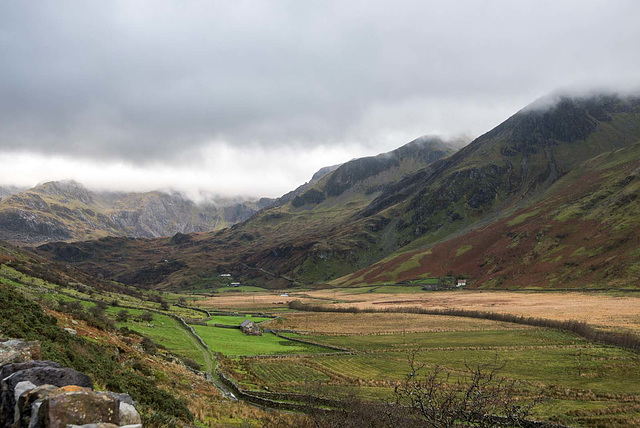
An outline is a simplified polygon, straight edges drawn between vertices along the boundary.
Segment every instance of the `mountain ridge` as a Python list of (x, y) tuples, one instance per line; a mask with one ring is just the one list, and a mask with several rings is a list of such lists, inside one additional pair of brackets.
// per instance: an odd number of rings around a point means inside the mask
[[(51, 257), (66, 261), (65, 254), (85, 254), (79, 265), (109, 277), (133, 283), (170, 288), (205, 288), (216, 285), (208, 280), (217, 271), (232, 272), (246, 282), (285, 286), (291, 283), (280, 278), (287, 278), (306, 283), (328, 282), (413, 250), (430, 247), (457, 237), (462, 239), (479, 228), (487, 227), (520, 210), (533, 206), (549, 195), (548, 190), (583, 162), (632, 145), (640, 139), (640, 98), (627, 98), (606, 94), (592, 97), (560, 97), (557, 103), (545, 109), (524, 108), (457, 152), (405, 170), (396, 166), (381, 172), (375, 170), (382, 159), (364, 160), (374, 166), (361, 171), (348, 162), (322, 178), (298, 197), (302, 199), (295, 205), (291, 202), (261, 211), (249, 221), (213, 234), (195, 235), (182, 248), (169, 247), (166, 241), (106, 241), (68, 245), (51, 245), (38, 250)], [(152, 248), (158, 259), (152, 263), (144, 253)], [(95, 254), (108, 257), (112, 264), (95, 261)], [(126, 257), (130, 263), (120, 263), (118, 258)], [(349, 277), (348, 284), (354, 284), (355, 278)], [(261, 269), (273, 275), (260, 275)], [(356, 173), (350, 174), (342, 175), (350, 169)], [(341, 187), (346, 181), (347, 189)]]
[(267, 199), (257, 200), (235, 200), (231, 198), (209, 200), (198, 204), (176, 192), (170, 193), (155, 191), (142, 193), (130, 192), (101, 192), (91, 191), (78, 182), (68, 180), (47, 182), (21, 192), (16, 192), (0, 201), (0, 239), (20, 243), (37, 243), (58, 240), (62, 241), (98, 238), (106, 236), (121, 236), (147, 238), (172, 235), (178, 232), (184, 233), (216, 230), (245, 220), (272, 201)]

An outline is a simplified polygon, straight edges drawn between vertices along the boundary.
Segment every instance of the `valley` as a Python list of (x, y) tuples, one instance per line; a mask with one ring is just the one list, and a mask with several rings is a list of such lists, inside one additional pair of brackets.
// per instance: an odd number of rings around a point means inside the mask
[[(505, 418), (512, 426), (539, 422), (580, 427), (640, 425), (640, 295), (638, 291), (640, 191), (640, 99), (604, 95), (591, 98), (563, 98), (545, 111), (529, 106), (458, 151), (439, 137), (421, 137), (393, 151), (322, 169), (308, 182), (222, 230), (162, 232), (142, 240), (129, 229), (117, 232), (83, 223), (88, 231), (59, 240), (58, 232), (47, 235), (51, 221), (33, 220), (42, 233), (40, 240), (18, 239), (20, 246), (0, 241), (0, 293), (20, 310), (4, 304), (0, 335), (41, 340), (44, 356), (88, 373), (100, 387), (129, 393), (139, 404), (144, 426), (276, 426), (280, 427), (345, 426), (422, 426), (425, 417), (414, 397), (438, 401), (437, 410), (466, 397), (492, 397), (489, 401), (459, 404), (482, 408), (480, 417)], [(80, 185), (48, 183), (43, 189), (8, 195), (0, 204), (43, 200), (36, 217), (64, 199), (71, 208), (65, 221), (76, 224), (78, 212), (104, 203), (105, 195), (82, 194)], [(184, 212), (174, 212), (185, 227)], [(457, 412), (454, 421), (470, 417)]]

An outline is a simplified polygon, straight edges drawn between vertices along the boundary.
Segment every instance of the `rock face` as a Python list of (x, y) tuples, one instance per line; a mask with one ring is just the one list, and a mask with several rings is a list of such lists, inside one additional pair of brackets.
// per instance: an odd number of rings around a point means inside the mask
[(221, 229), (243, 221), (271, 203), (269, 199), (259, 199), (211, 197), (197, 203), (177, 193), (150, 192), (134, 193), (93, 192), (75, 181), (46, 182), (26, 191), (4, 192), (7, 196), (0, 198), (0, 239), (20, 243), (39, 243), (55, 241), (94, 239), (111, 236), (147, 238), (169, 236), (179, 233), (203, 232)]
[(39, 349), (39, 344), (17, 340), (2, 342), (2, 355), (11, 355), (11, 362), (0, 365), (0, 428), (28, 427), (59, 428), (71, 426), (96, 427), (141, 427), (141, 419), (130, 396), (126, 394), (93, 391), (91, 379), (86, 375), (51, 361), (30, 361), (31, 356), (37, 353), (24, 352), (25, 349)]
[(106, 393), (97, 393), (88, 389), (86, 390), (68, 392), (54, 395), (43, 402), (38, 411), (38, 421), (50, 421), (47, 425), (52, 428), (65, 428), (68, 424), (105, 423), (119, 424), (119, 400), (116, 398)]

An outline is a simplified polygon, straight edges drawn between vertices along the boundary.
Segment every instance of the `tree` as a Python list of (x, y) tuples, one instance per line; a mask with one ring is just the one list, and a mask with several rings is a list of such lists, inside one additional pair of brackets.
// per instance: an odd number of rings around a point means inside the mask
[(139, 317), (141, 321), (149, 322), (153, 321), (153, 314), (149, 312), (143, 312)]
[(164, 300), (160, 302), (160, 306), (161, 310), (168, 311), (170, 308), (170, 304)]
[(395, 388), (396, 398), (396, 405), (407, 407), (414, 410), (417, 417), (425, 422), (427, 426), (435, 428), (468, 425), (480, 427), (522, 426), (532, 409), (541, 399), (538, 398), (526, 403), (520, 401), (516, 396), (518, 382), (497, 375), (506, 365), (498, 362), (497, 355), (492, 363), (472, 367), (465, 363), (468, 375), (455, 381), (451, 379), (450, 374), (437, 366), (429, 373), (422, 376), (421, 372), (425, 365), (416, 361), (417, 352), (413, 352), (409, 357), (410, 372), (403, 383)]

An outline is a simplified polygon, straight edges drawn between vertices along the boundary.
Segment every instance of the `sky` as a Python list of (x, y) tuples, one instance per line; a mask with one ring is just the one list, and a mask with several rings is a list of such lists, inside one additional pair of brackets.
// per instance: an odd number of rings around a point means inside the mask
[(204, 194), (277, 197), (307, 181), (318, 168), (394, 149), (422, 135), (433, 134), (446, 138), (477, 137), (538, 98), (563, 88), (626, 88), (640, 85), (639, 1), (523, 1), (265, 1), (134, 1), (36, 1), (8, 0), (0, 2), (0, 184), (31, 186), (48, 180), (74, 179), (94, 189), (138, 191), (173, 188), (196, 199)]

